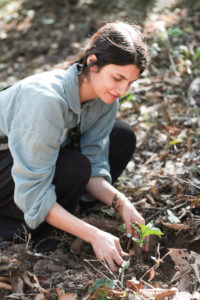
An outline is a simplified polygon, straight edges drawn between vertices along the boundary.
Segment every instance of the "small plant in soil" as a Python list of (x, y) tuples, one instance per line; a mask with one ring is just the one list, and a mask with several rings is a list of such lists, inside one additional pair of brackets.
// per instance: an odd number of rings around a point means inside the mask
[[(116, 298), (116, 293), (120, 293), (120, 297), (124, 299), (128, 299), (128, 296), (124, 281), (124, 276), (125, 270), (129, 268), (130, 263), (130, 259), (123, 262), (123, 263), (119, 270), (119, 275), (117, 279), (113, 273), (114, 280), (110, 279), (106, 276), (105, 276), (100, 272), (105, 278), (100, 278), (94, 281), (91, 287), (89, 287), (88, 291), (93, 299), (102, 300), (111, 299), (119, 299), (119, 294)], [(156, 235), (160, 237), (163, 235), (162, 231), (158, 228), (154, 227), (153, 222), (146, 225), (139, 224), (135, 225), (136, 224), (131, 224), (133, 228), (137, 231), (138, 238), (133, 237), (132, 239), (136, 244), (136, 250), (135, 254), (137, 259), (141, 256), (141, 249), (146, 243), (145, 237), (152, 235)], [(125, 224), (121, 224), (123, 225), (118, 226), (118, 230), (121, 232), (125, 232), (126, 228)], [(91, 264), (87, 261), (91, 266)]]
[(137, 231), (138, 237), (138, 238), (133, 237), (132, 239), (135, 241), (140, 248), (143, 247), (146, 243), (145, 237), (152, 235), (155, 235), (161, 237), (164, 233), (158, 228), (154, 226), (153, 222), (151, 222), (146, 225), (138, 224), (131, 224), (132, 227)]
[(89, 287), (88, 291), (91, 295), (92, 300), (93, 299), (101, 300), (114, 299), (118, 299), (118, 295), (121, 298), (126, 299), (127, 299), (128, 295), (126, 289), (125, 290), (124, 276), (125, 270), (129, 267), (130, 263), (130, 260), (126, 261), (125, 260), (119, 270), (119, 276), (117, 279), (113, 273), (114, 280), (107, 278), (109, 277), (104, 278), (100, 278), (94, 281), (92, 286)]
[(135, 243), (135, 248), (134, 246), (135, 253), (135, 257), (136, 261), (139, 261), (141, 258), (141, 250), (143, 246), (147, 243), (147, 239), (146, 238), (151, 235), (155, 235), (159, 237), (161, 237), (164, 233), (158, 228), (154, 226), (153, 221), (146, 225), (140, 224), (131, 224), (131, 225), (136, 231), (138, 235), (138, 237), (132, 237), (132, 239)]
[(91, 293), (96, 292), (96, 299), (101, 300), (107, 299), (109, 292), (109, 288), (112, 289), (115, 287), (115, 284), (113, 280), (109, 279), (100, 278), (96, 280), (95, 280), (92, 286), (89, 287), (88, 292)]

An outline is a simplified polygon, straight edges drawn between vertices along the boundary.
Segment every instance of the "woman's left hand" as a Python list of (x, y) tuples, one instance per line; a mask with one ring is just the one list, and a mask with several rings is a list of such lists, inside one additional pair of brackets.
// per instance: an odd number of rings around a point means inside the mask
[[(127, 237), (130, 237), (135, 236), (135, 231), (131, 224), (136, 223), (145, 225), (145, 221), (144, 219), (136, 209), (131, 202), (127, 199), (125, 195), (121, 194), (119, 199), (117, 201), (117, 209), (119, 212), (126, 226), (126, 231)], [(146, 251), (148, 251), (148, 238), (146, 238), (146, 243), (143, 248)]]

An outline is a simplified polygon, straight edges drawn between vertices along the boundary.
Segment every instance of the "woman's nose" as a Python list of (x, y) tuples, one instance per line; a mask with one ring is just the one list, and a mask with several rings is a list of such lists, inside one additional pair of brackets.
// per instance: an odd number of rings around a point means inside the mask
[(129, 85), (127, 84), (125, 84), (121, 85), (123, 84), (119, 85), (117, 89), (117, 93), (121, 95), (120, 96), (124, 95), (128, 90), (129, 89)]

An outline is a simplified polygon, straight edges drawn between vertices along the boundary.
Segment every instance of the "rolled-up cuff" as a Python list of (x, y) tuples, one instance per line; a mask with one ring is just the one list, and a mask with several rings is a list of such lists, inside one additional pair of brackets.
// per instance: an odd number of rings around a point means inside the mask
[(95, 167), (96, 168), (92, 168), (91, 178), (92, 177), (104, 177), (106, 181), (107, 180), (110, 184), (112, 181), (112, 179), (110, 174), (108, 170)]
[(52, 184), (52, 187), (48, 190), (46, 194), (43, 198), (41, 203), (39, 204), (37, 204), (24, 214), (24, 218), (26, 223), (31, 229), (35, 229), (43, 222), (44, 222), (47, 215), (49, 211), (55, 203), (56, 201), (55, 187)]

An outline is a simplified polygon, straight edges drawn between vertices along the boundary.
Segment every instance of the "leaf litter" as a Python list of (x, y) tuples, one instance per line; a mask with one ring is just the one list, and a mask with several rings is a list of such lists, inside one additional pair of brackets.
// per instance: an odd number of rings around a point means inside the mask
[[(161, 229), (164, 234), (161, 239), (155, 236), (150, 237), (149, 253), (142, 253), (138, 258), (136, 244), (124, 236), (121, 220), (115, 212), (98, 203), (84, 208), (84, 213), (77, 209), (77, 215), (93, 225), (119, 236), (124, 250), (129, 252), (129, 266), (122, 269), (118, 275), (110, 273), (105, 263), (96, 261), (90, 245), (67, 234), (58, 234), (59, 244), (56, 250), (45, 254), (34, 252), (28, 238), (20, 243), (0, 243), (0, 293), (1, 299), (41, 300), (46, 299), (149, 299), (200, 299), (200, 128), (199, 94), (200, 86), (199, 18), (198, 1), (192, 9), (185, 6), (177, 5), (166, 8), (159, 0), (153, 10), (149, 8), (143, 21), (144, 32), (151, 46), (151, 62), (147, 71), (133, 86), (131, 92), (121, 99), (118, 117), (129, 122), (137, 136), (137, 151), (118, 181), (116, 185), (119, 190), (123, 191), (148, 222), (154, 221), (155, 226)], [(38, 0), (31, 5), (25, 0), (24, 10), (18, 10), (21, 2), (11, 1), (9, 8), (0, 2), (1, 6), (9, 11), (1, 10), (0, 21), (2, 26), (0, 32), (1, 44), (0, 89), (32, 73), (47, 70), (64, 59), (73, 55), (82, 46), (86, 35), (101, 25), (97, 14), (106, 8), (106, 0), (98, 4), (98, 9), (94, 10), (92, 1), (70, 1), (63, 6), (68, 14), (68, 21), (63, 17), (64, 11), (58, 10), (51, 0), (47, 8)], [(114, 18), (121, 12), (120, 0), (114, 4), (110, 3), (107, 7), (115, 12)], [(125, 15), (131, 11), (129, 2), (124, 1)], [(83, 20), (84, 13), (89, 9), (95, 12)], [(40, 24), (40, 39), (36, 38), (39, 32), (34, 29)], [(137, 1), (133, 1), (134, 12), (139, 5)], [(55, 27), (48, 36), (47, 31), (56, 23)], [(72, 50), (66, 49), (68, 43), (72, 45)], [(110, 17), (105, 14), (105, 21)], [(54, 44), (50, 43), (54, 36)], [(29, 54), (24, 49), (30, 49)]]

